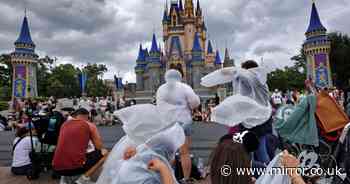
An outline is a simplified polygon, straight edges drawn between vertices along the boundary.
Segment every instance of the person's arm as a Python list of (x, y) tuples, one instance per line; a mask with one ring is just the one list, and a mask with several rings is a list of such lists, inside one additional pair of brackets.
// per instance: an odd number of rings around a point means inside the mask
[(289, 152), (285, 150), (283, 153), (281, 160), (282, 165), (287, 168), (291, 168), (288, 173), (289, 176), (291, 180), (292, 184), (306, 184), (302, 177), (297, 173), (297, 169), (299, 166), (299, 160), (292, 155), (288, 153)]
[(97, 150), (102, 150), (103, 146), (102, 138), (101, 137), (96, 126), (94, 124), (90, 123), (89, 124), (91, 136), (91, 139), (94, 145)]
[(161, 177), (162, 183), (163, 184), (175, 184), (172, 173), (166, 164), (161, 161), (158, 159), (152, 159), (148, 164), (148, 168), (153, 171), (159, 172)]
[(198, 95), (196, 95), (192, 88), (191, 89), (188, 85), (187, 88), (185, 90), (186, 94), (186, 98), (191, 109), (196, 109), (200, 104), (200, 99)]

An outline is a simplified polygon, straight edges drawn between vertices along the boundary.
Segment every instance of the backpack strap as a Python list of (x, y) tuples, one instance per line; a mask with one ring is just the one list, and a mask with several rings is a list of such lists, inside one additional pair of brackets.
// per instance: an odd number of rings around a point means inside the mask
[(14, 153), (14, 151), (16, 147), (22, 139), (26, 137), (27, 136), (22, 136), (24, 137), (20, 137), (13, 146), (12, 151), (12, 156)]

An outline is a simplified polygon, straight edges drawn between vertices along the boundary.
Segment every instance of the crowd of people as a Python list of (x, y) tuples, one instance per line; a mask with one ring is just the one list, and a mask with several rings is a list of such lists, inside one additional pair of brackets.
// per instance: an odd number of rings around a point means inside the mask
[[(17, 131), (13, 149), (12, 173), (16, 175), (26, 175), (34, 179), (37, 168), (36, 159), (44, 146), (47, 152), (51, 153), (50, 165), (55, 174), (61, 177), (61, 183), (73, 184), (102, 159), (106, 159), (95, 184), (188, 184), (192, 183), (201, 184), (315, 184), (321, 179), (337, 176), (308, 175), (298, 172), (299, 166), (306, 170), (323, 166), (317, 154), (322, 141), (331, 141), (322, 136), (338, 132), (332, 146), (339, 148), (343, 162), (337, 164), (347, 175), (350, 171), (348, 144), (348, 130), (349, 126), (345, 125), (324, 134), (318, 133), (326, 128), (317, 125), (315, 116), (316, 110), (317, 93), (325, 93), (336, 102), (344, 107), (336, 110), (347, 110), (348, 95), (336, 89), (328, 90), (316, 90), (309, 83), (303, 93), (294, 90), (282, 92), (276, 89), (272, 94), (266, 84), (266, 71), (254, 61), (250, 60), (243, 63), (241, 67), (223, 68), (202, 78), (201, 86), (212, 87), (232, 81), (233, 95), (221, 100), (218, 96), (204, 104), (210, 110), (202, 112), (201, 100), (191, 87), (182, 82), (182, 74), (176, 70), (168, 70), (165, 75), (166, 83), (157, 89), (155, 104), (136, 104), (135, 100), (127, 102), (124, 98), (114, 101), (110, 97), (73, 99), (72, 109), (65, 109), (63, 104), (52, 98), (45, 102), (21, 101), (15, 105), (20, 120), (14, 126)], [(192, 124), (193, 120), (210, 121), (227, 126), (227, 134), (222, 136), (217, 142), (216, 147), (212, 152), (206, 167), (196, 165), (191, 155), (192, 135)], [(116, 116), (122, 123), (125, 136), (120, 139), (109, 153), (104, 147), (101, 137), (96, 125), (111, 123), (112, 116)], [(288, 168), (288, 172), (271, 174), (250, 172), (240, 173), (236, 169), (259, 169)], [(35, 116), (32, 112), (40, 112), (44, 109), (50, 115), (47, 119)], [(290, 148), (299, 147), (313, 148), (299, 154)], [(349, 179), (345, 176), (339, 183), (348, 183)], [(47, 122), (47, 127), (42, 127), (43, 122)], [(56, 113), (54, 109), (61, 109)]]

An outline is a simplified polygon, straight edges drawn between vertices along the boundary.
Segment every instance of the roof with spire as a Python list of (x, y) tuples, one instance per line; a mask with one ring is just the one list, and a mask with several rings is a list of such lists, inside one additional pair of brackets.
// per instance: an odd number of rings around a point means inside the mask
[(314, 3), (313, 1), (311, 14), (309, 26), (306, 32), (307, 33), (308, 33), (321, 30), (322, 31), (326, 31), (326, 29), (322, 24), (316, 7), (315, 2)]
[(32, 40), (29, 27), (28, 21), (26, 15), (23, 20), (23, 21), (20, 34), (18, 38), (15, 43), (16, 44), (26, 44), (35, 45), (33, 41)]
[(229, 52), (227, 47), (225, 50), (225, 60), (230, 60), (230, 57)]
[(196, 14), (198, 16), (199, 14), (200, 16), (202, 12), (200, 11), (202, 11), (200, 6), (200, 2), (201, 1), (197, 0)]
[(143, 50), (142, 45), (143, 44), (140, 44), (138, 56), (137, 61), (145, 61), (146, 59), (145, 51)]
[(209, 39), (208, 44), (207, 53), (210, 54), (214, 53), (213, 52), (213, 50), (211, 42)]
[(207, 28), (205, 22), (203, 22), (202, 27), (204, 31), (207, 31)]
[(216, 52), (216, 56), (214, 64), (217, 65), (221, 65), (222, 64), (220, 54), (218, 49)]
[(152, 53), (159, 52), (158, 46), (157, 43), (156, 36), (157, 35), (153, 34), (152, 43), (150, 52), (152, 52), (150, 53), (154, 52)]
[(195, 35), (192, 51), (195, 52), (202, 52), (202, 47), (201, 49), (199, 38), (198, 33), (195, 33)]
[(179, 0), (179, 8), (182, 12), (183, 8), (183, 4), (182, 0)]

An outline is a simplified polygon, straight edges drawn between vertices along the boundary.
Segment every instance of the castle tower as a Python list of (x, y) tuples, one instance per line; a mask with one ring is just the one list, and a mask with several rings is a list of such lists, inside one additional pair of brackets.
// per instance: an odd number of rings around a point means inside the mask
[(229, 52), (227, 47), (225, 50), (225, 55), (223, 67), (231, 67), (235, 66), (234, 60), (230, 58)]
[(144, 82), (143, 77), (145, 70), (146, 64), (147, 66), (146, 59), (146, 54), (142, 47), (142, 44), (140, 44), (139, 50), (138, 57), (136, 61), (137, 64), (135, 68), (136, 78), (136, 89), (139, 91), (143, 91), (144, 89)]
[(147, 83), (148, 90), (153, 91), (155, 92), (161, 84), (161, 62), (160, 57), (161, 59), (160, 52), (160, 51), (157, 45), (157, 42), (155, 34), (153, 34), (151, 49), (149, 53), (149, 57), (147, 59), (147, 65), (146, 69), (148, 69), (148, 85)]
[(29, 27), (27, 16), (25, 15), (22, 25), (20, 34), (18, 38), (14, 43), (15, 47), (15, 51), (11, 53), (11, 61), (13, 68), (12, 94), (12, 98), (21, 98), (26, 97), (24, 98), (34, 97), (38, 96), (37, 85), (37, 66), (38, 56), (35, 52), (35, 48), (36, 46), (32, 40)]
[(306, 40), (303, 45), (303, 50), (307, 60), (307, 78), (312, 80), (317, 88), (328, 88), (332, 86), (332, 79), (329, 59), (329, 55), (331, 48), (331, 43), (327, 35), (327, 29), (322, 25), (315, 3), (313, 1), (311, 15), (309, 26), (305, 34), (306, 36)]
[(191, 63), (192, 69), (192, 84), (193, 88), (197, 89), (202, 87), (201, 86), (200, 84), (201, 82), (201, 78), (203, 77), (202, 73), (202, 69), (204, 66), (203, 51), (201, 47), (198, 33), (195, 34), (195, 36), (192, 51), (192, 59)]

